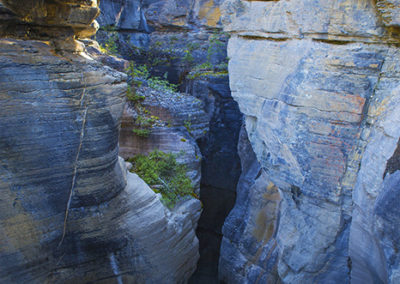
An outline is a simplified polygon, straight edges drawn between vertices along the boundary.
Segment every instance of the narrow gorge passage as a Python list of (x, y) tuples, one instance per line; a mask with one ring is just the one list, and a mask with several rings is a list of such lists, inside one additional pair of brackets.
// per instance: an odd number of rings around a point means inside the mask
[(0, 283), (23, 284), (27, 283), (218, 284), (326, 284), (400, 284), (400, 145), (400, 0), (277, 0), (271, 1), (217, 0), (0, 0)]
[[(144, 65), (152, 77), (157, 76), (179, 85), (179, 90), (198, 99), (203, 103), (204, 115), (209, 124), (207, 132), (195, 134), (195, 139), (183, 138), (192, 144), (192, 148), (198, 147), (201, 154), (201, 178), (199, 182), (200, 190), (200, 198), (203, 208), (196, 232), (199, 242), (200, 257), (196, 271), (190, 279), (190, 283), (218, 283), (218, 267), (223, 226), (225, 219), (233, 207), (236, 199), (236, 188), (241, 172), (241, 167), (238, 149), (238, 141), (243, 119), (237, 104), (231, 96), (227, 71), (227, 45), (228, 35), (223, 33), (219, 15), (220, 1), (215, 1), (211, 7), (208, 2), (189, 1), (177, 4), (176, 10), (162, 1), (149, 4), (138, 1), (122, 2), (105, 0), (101, 2), (102, 13), (99, 18), (100, 29), (96, 37), (104, 48), (134, 62), (137, 69)], [(179, 151), (172, 143), (183, 134), (171, 134), (175, 128), (174, 119), (171, 127), (161, 130), (154, 126), (150, 138), (136, 138), (131, 133), (131, 128), (135, 126), (130, 122), (127, 116), (122, 123), (120, 142), (122, 156), (127, 157), (134, 154), (146, 152), (155, 148), (175, 152)], [(145, 100), (143, 104), (157, 117), (181, 116), (184, 126), (194, 134), (202, 123), (196, 110), (185, 106), (179, 108), (165, 107), (161, 97), (151, 103)], [(198, 169), (189, 154), (185, 156), (185, 162), (190, 169)], [(183, 145), (179, 144), (187, 152), (193, 152)], [(185, 13), (185, 18), (181, 17), (181, 13)], [(178, 23), (177, 18), (184, 21)], [(143, 96), (149, 96), (145, 91)]]
[[(210, 121), (210, 129), (209, 133), (198, 141), (203, 155), (200, 199), (203, 205), (203, 211), (201, 215), (196, 233), (200, 242), (200, 258), (196, 272), (192, 277), (189, 283), (218, 283), (218, 267), (222, 237), (222, 227), (226, 218), (233, 207), (236, 199), (236, 188), (241, 173), (240, 160), (238, 150), (239, 134), (242, 124), (242, 115), (239, 110), (237, 104), (231, 97), (228, 82), (228, 77), (218, 79), (210, 79), (206, 81), (201, 81), (193, 82), (190, 89), (192, 94), (203, 99), (213, 98), (214, 112)], [(210, 94), (204, 93), (204, 89), (208, 89)]]

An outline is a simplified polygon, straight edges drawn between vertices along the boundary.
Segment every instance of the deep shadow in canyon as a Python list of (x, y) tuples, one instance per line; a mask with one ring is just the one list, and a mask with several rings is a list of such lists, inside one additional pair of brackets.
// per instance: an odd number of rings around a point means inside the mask
[(240, 160), (238, 153), (237, 147), (242, 120), (242, 115), (239, 110), (237, 103), (233, 100), (230, 93), (228, 76), (218, 79), (214, 78), (204, 81), (199, 81), (193, 82), (190, 89), (192, 94), (198, 97), (207, 103), (213, 104), (213, 111), (210, 123), (210, 132), (198, 142), (203, 155), (201, 189), (200, 199), (203, 205), (203, 211), (201, 215), (196, 233), (199, 239), (200, 245), (200, 259), (198, 263), (198, 268), (188, 283), (218, 283), (218, 267), (220, 248), (222, 237), (222, 227), (227, 216), (235, 204), (236, 194), (236, 187), (241, 173)]

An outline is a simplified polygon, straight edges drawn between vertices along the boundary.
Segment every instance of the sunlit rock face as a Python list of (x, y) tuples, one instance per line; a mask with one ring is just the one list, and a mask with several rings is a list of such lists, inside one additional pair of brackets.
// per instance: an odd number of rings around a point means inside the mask
[(7, 6), (11, 10), (20, 18), (25, 22), (48, 26), (60, 26), (81, 27), (83, 28), (91, 24), (100, 12), (98, 5), (96, 0), (61, 0), (57, 1), (47, 0), (2, 0), (3, 4)]
[(54, 46), (58, 53), (67, 52), (82, 52), (85, 46), (74, 39), (79, 38), (86, 38), (94, 35), (98, 29), (98, 25), (95, 19), (100, 13), (97, 1), (60, 1), (42, 0), (38, 1), (32, 0), (17, 1), (9, 0), (0, 1), (0, 36), (24, 39), (33, 39), (50, 41)]
[[(161, 203), (160, 196), (154, 193), (139, 177), (126, 171), (125, 162), (118, 157), (118, 135), (127, 90), (126, 75), (110, 68), (92, 59), (81, 49), (63, 48), (63, 40), (68, 36), (72, 42), (76, 27), (74, 17), (78, 16), (79, 28), (92, 25), (95, 13), (80, 20), (81, 14), (75, 13), (75, 9), (99, 10), (95, 1), (8, 1), (0, 4), (0, 22), (3, 36), (0, 40), (0, 209), (0, 283), (184, 283), (195, 270), (198, 257), (198, 241), (194, 233), (201, 208), (200, 202), (194, 199), (178, 205), (171, 211)], [(15, 25), (17, 32), (38, 28), (43, 29), (43, 34), (35, 34), (31, 40), (27, 33), (23, 40), (18, 33), (5, 31), (4, 27)], [(58, 33), (47, 33), (47, 27), (55, 31), (72, 28), (71, 34), (58, 38), (53, 37)], [(69, 7), (71, 14), (63, 14), (64, 23), (51, 13)], [(16, 2), (35, 9), (29, 11)], [(76, 42), (79, 46), (84, 47), (82, 43)]]
[[(399, 204), (396, 199), (398, 161), (397, 144), (400, 136), (399, 117), (399, 50), (396, 46), (400, 38), (398, 23), (400, 16), (397, 1), (284, 1), (254, 1), (226, 0), (221, 8), (225, 30), (232, 34), (228, 47), (230, 83), (232, 94), (246, 118), (246, 127), (251, 144), (262, 170), (266, 185), (265, 192), (273, 185), (278, 189), (281, 201), (276, 213), (278, 221), (272, 234), (265, 233), (266, 239), (258, 240), (258, 232), (249, 230), (236, 240), (232, 230), (233, 214), (225, 225), (227, 242), (239, 243), (247, 240), (241, 251), (247, 253), (252, 246), (260, 249), (261, 254), (241, 254), (238, 261), (220, 260), (220, 279), (233, 279), (232, 273), (249, 281), (274, 276), (270, 281), (281, 281), (285, 283), (397, 283), (399, 279), (399, 236), (394, 232), (399, 216)], [(254, 228), (259, 227), (256, 214), (244, 213), (254, 224)], [(278, 258), (273, 257), (275, 243), (278, 249)], [(277, 273), (269, 269), (275, 265)]]

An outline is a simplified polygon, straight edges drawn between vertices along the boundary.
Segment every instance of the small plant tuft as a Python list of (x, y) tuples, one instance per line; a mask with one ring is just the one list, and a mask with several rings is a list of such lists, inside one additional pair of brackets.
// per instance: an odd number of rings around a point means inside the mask
[(192, 135), (192, 124), (190, 120), (189, 119), (184, 121), (184, 126), (189, 133), (190, 134)]
[(128, 74), (132, 79), (134, 84), (139, 88), (143, 82), (146, 81), (150, 87), (156, 90), (161, 91), (177, 92), (178, 86), (169, 82), (166, 78), (168, 74), (164, 74), (164, 79), (156, 76), (152, 76), (146, 65), (139, 65), (131, 62), (127, 70)]
[(154, 150), (147, 155), (137, 155), (127, 160), (133, 164), (131, 171), (137, 174), (157, 193), (161, 193), (162, 197), (162, 201), (168, 208), (173, 208), (178, 201), (188, 196), (195, 196), (194, 191), (193, 193), (194, 188), (191, 181), (187, 176), (187, 169), (185, 165), (179, 164), (176, 160), (177, 155), (170, 153), (166, 153), (158, 150)]
[(133, 129), (132, 132), (138, 136), (146, 138), (151, 134), (151, 130), (149, 129), (144, 129), (136, 128), (138, 129)]
[(117, 32), (113, 31), (112, 31), (108, 33), (108, 37), (104, 44), (104, 46), (100, 46), (100, 48), (101, 52), (110, 55), (115, 55), (118, 53), (118, 49), (117, 44), (118, 36)]
[(127, 98), (128, 100), (136, 103), (137, 102), (143, 101), (145, 98), (146, 97), (142, 95), (138, 95), (133, 89), (130, 85), (128, 85), (127, 96)]

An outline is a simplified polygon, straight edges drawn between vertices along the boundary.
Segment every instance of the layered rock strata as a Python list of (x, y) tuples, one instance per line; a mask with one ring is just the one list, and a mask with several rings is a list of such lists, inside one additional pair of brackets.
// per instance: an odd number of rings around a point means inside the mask
[[(79, 28), (83, 29), (91, 24), (96, 13), (77, 13), (75, 9), (98, 11), (96, 1), (3, 1), (12, 11), (0, 6), (2, 29), (8, 20), (18, 24), (16, 31), (39, 30), (44, 32), (32, 40), (27, 33), (23, 41), (18, 34), (2, 30), (2, 35), (8, 37), (0, 39), (0, 190), (0, 283), (80, 283), (84, 282), (109, 283), (181, 283), (186, 281), (195, 269), (198, 256), (198, 241), (194, 232), (200, 209), (200, 202), (194, 199), (178, 207), (172, 212), (161, 203), (160, 198), (135, 174), (127, 173), (124, 161), (118, 158), (118, 135), (127, 90), (126, 75), (116, 71), (92, 59), (81, 49), (71, 48), (63, 49), (63, 38), (54, 38), (47, 30), (73, 30), (67, 37), (76, 46), (84, 47), (82, 43), (75, 40), (79, 33), (75, 29), (75, 17), (79, 18)], [(60, 15), (69, 23), (57, 19)], [(66, 14), (57, 13), (69, 10)]]
[[(194, 56), (200, 55), (200, 51), (205, 45), (210, 34), (222, 28), (220, 18), (220, 6), (222, 1), (197, 0), (183, 1), (172, 0), (164, 1), (159, 0), (153, 1), (125, 0), (105, 0), (100, 3), (102, 10), (98, 20), (102, 28), (97, 36), (102, 43), (108, 37), (106, 33), (112, 31), (117, 33), (115, 39), (118, 44), (118, 51), (126, 58), (130, 57), (136, 61), (151, 49), (154, 48), (160, 58), (165, 57), (165, 53), (172, 53), (172, 60), (158, 64), (160, 68), (171, 72), (169, 79), (180, 76), (184, 70), (176, 70), (184, 68), (182, 60), (186, 46), (195, 43), (201, 47), (194, 50)], [(169, 63), (173, 68), (168, 68)], [(143, 61), (147, 58), (141, 58)], [(176, 73), (173, 74), (174, 68)]]
[[(221, 256), (220, 275), (221, 279), (265, 279), (266, 268), (277, 266), (277, 273), (269, 272), (270, 281), (281, 281), (285, 283), (397, 283), (399, 275), (399, 239), (395, 230), (399, 214), (396, 198), (397, 144), (400, 134), (398, 130), (398, 53), (399, 33), (397, 1), (266, 1), (226, 0), (223, 7), (225, 30), (232, 34), (228, 47), (230, 83), (233, 96), (246, 118), (246, 127), (251, 144), (263, 172), (256, 182), (263, 176), (264, 183), (278, 189), (281, 201), (278, 212), (268, 217), (263, 223), (265, 239), (257, 240), (257, 230), (243, 234), (234, 230), (235, 213), (225, 225), (227, 242), (246, 243), (246, 251), (259, 247), (263, 252), (275, 241), (278, 248), (278, 257), (264, 258), (261, 265), (253, 260), (258, 254), (239, 254), (238, 259), (229, 262)], [(269, 233), (268, 220), (279, 215), (278, 226), (274, 226), (273, 233)], [(246, 199), (253, 200), (252, 194), (267, 194), (270, 186), (265, 186), (264, 191), (253, 190)], [(245, 213), (251, 221), (257, 224), (257, 216)], [(231, 250), (231, 245), (222, 249)], [(253, 225), (255, 230), (261, 225)], [(222, 251), (222, 255), (231, 253)]]
[(34, 39), (47, 40), (51, 42), (59, 53), (63, 51), (83, 51), (85, 45), (73, 39), (89, 37), (95, 34), (98, 28), (98, 24), (94, 19), (99, 15), (100, 11), (96, 0), (85, 1), (79, 0), (61, 1), (43, 0), (39, 1), (31, 0), (13, 1), (15, 0), (4, 0), (0, 5), (0, 36), (27, 39)]

